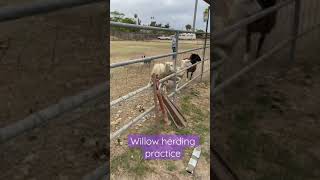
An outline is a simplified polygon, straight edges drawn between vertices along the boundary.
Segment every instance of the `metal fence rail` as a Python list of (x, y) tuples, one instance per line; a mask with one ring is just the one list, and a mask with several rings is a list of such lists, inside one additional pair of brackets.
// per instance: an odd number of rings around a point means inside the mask
[[(160, 55), (147, 57), (145, 58), (140, 58), (132, 60), (123, 61), (116, 63), (111, 64), (110, 67), (111, 69), (128, 65), (139, 63), (145, 62), (149, 62), (161, 59), (162, 58), (168, 57), (172, 56), (176, 54), (181, 54), (198, 50), (202, 49), (206, 49), (203, 47), (199, 47), (201, 48), (196, 48), (183, 51), (175, 53), (171, 53)], [(206, 48), (210, 48), (210, 46), (206, 46)]]
[(33, 113), (25, 118), (7, 126), (0, 129), (0, 144), (7, 141), (25, 132), (33, 129), (42, 125), (43, 125), (67, 112), (69, 112), (86, 103), (95, 99), (97, 99), (105, 95), (108, 89), (106, 84), (104, 83), (93, 88), (80, 93), (77, 95), (65, 98), (61, 100), (57, 103), (37, 112)]
[[(164, 28), (149, 26), (138, 25), (134, 24), (130, 24), (117, 22), (111, 21), (110, 24), (111, 26), (118, 27), (128, 28), (139, 29), (149, 30), (166, 31), (171, 32), (186, 33), (192, 33), (190, 32), (191, 31), (181, 30), (167, 28)], [(191, 32), (197, 34), (204, 34), (207, 32)]]

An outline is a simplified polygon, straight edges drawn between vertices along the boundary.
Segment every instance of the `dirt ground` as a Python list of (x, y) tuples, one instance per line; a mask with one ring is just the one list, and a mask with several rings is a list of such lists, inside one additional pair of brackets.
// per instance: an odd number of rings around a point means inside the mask
[[(203, 82), (198, 80), (186, 88), (181, 91), (177, 97), (177, 103), (182, 112), (186, 116), (188, 126), (186, 128), (179, 130), (175, 128), (173, 124), (168, 128), (164, 127), (163, 123), (156, 122), (153, 113), (149, 115), (141, 122), (130, 128), (130, 130), (111, 143), (111, 179), (148, 179), (159, 180), (164, 178), (172, 180), (185, 179), (210, 179), (210, 158), (209, 154), (210, 140), (209, 120), (210, 108), (210, 103), (209, 99), (210, 95), (208, 73)], [(129, 149), (127, 145), (127, 135), (135, 133), (144, 134), (195, 134), (200, 135), (202, 150), (200, 159), (193, 175), (188, 174), (185, 170), (187, 164), (190, 158), (193, 149), (186, 149), (183, 160), (179, 160), (175, 161), (171, 160), (164, 161), (153, 160), (144, 160), (142, 159), (140, 150), (134, 149)], [(133, 109), (138, 112), (139, 112), (139, 109)]]
[[(309, 37), (298, 41), (299, 47), (296, 53), (297, 57), (295, 62), (291, 62), (286, 61), (287, 55), (275, 55), (270, 58), (270, 61), (260, 65), (254, 71), (243, 77), (236, 83), (228, 88), (224, 93), (222, 98), (216, 101), (214, 118), (215, 126), (213, 130), (215, 142), (214, 146), (222, 155), (240, 179), (259, 180), (277, 179), (294, 180), (302, 179), (307, 180), (315, 180), (320, 178), (320, 173), (319, 169), (320, 163), (320, 147), (319, 138), (320, 116), (319, 112), (320, 100), (320, 78), (319, 47), (314, 38), (319, 38), (318, 34), (312, 33)], [(285, 61), (286, 66), (279, 66), (279, 65)]]
[[(105, 4), (99, 4), (64, 10), (48, 14), (25, 18), (0, 24), (0, 120), (1, 128), (18, 121), (35, 112), (57, 102), (62, 98), (79, 93), (105, 81), (106, 55), (107, 51), (104, 45), (106, 41)], [(40, 127), (0, 145), (0, 179), (79, 179), (106, 161), (106, 112), (105, 105), (101, 102), (93, 102), (50, 122), (48, 126)], [(15, 4), (28, 1), (8, 1), (7, 4)], [(5, 1), (0, 5), (6, 5)]]

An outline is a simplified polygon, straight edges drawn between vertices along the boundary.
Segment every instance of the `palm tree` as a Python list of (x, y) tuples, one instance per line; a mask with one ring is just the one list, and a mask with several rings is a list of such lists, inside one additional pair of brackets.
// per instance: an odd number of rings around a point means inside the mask
[(189, 24), (188, 24), (185, 26), (187, 31), (191, 30), (192, 26)]
[(206, 22), (208, 20), (209, 16), (209, 7), (208, 7), (204, 10), (203, 17), (203, 21)]
[(138, 22), (139, 19), (137, 19), (138, 17), (138, 16), (135, 12), (134, 17), (136, 20), (136, 24), (139, 24), (139, 20)]

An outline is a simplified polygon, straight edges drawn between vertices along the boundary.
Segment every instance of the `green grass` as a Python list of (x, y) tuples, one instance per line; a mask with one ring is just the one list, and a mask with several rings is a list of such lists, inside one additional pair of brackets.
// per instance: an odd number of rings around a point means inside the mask
[[(202, 110), (198, 107), (191, 103), (192, 98), (197, 95), (196, 91), (192, 91), (194, 95), (195, 96), (190, 96), (186, 95), (182, 97), (181, 105), (182, 109), (182, 113), (185, 114), (189, 115), (192, 120), (193, 124), (192, 123), (192, 128), (188, 129), (183, 129), (177, 130), (178, 134), (196, 134), (200, 136), (200, 144), (205, 144), (203, 143), (207, 140), (206, 138), (208, 135), (210, 131), (209, 122), (209, 112), (204, 110)], [(189, 153), (188, 152), (192, 153), (193, 149), (187, 149), (186, 148), (185, 153)], [(208, 155), (208, 152), (202, 151), (202, 154), (204, 154), (204, 156)], [(207, 162), (210, 162), (209, 158), (206, 158)]]
[(191, 92), (191, 95), (195, 96), (199, 96), (200, 94), (200, 92), (195, 89), (194, 88)]
[(204, 151), (201, 153), (201, 155), (204, 159), (205, 157), (205, 159), (209, 164), (210, 162), (210, 154), (208, 152)]
[(177, 169), (176, 165), (172, 162), (171, 161), (167, 161), (166, 164), (166, 169), (169, 171), (175, 171)]
[(114, 158), (111, 162), (111, 172), (116, 172), (119, 167), (125, 169), (128, 173), (133, 174), (137, 177), (141, 177), (145, 175), (147, 171), (148, 172), (153, 171), (153, 169), (152, 168), (148, 166), (147, 162), (144, 160), (143, 159), (141, 151), (138, 149), (129, 149), (129, 151), (118, 156)]
[(184, 169), (178, 172), (181, 173), (179, 174), (186, 176), (190, 176), (190, 174)]
[(193, 131), (191, 129), (185, 128), (181, 128), (183, 129), (176, 129), (176, 134), (180, 135), (193, 134)]
[(185, 114), (189, 115), (192, 109), (191, 110), (190, 102), (191, 104), (190, 100), (191, 102), (191, 96), (183, 96), (181, 100), (181, 109), (183, 114)]

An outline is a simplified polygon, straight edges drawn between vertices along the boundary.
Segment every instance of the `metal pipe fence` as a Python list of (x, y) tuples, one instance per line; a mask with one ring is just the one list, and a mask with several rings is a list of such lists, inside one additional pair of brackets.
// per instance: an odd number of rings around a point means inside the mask
[[(132, 97), (142, 92), (151, 88), (151, 84), (149, 84), (145, 86), (127, 94), (122, 96), (117, 99), (113, 100), (110, 104), (111, 107), (115, 105)], [(172, 78), (178, 74), (185, 71), (190, 68), (196, 66), (201, 63), (201, 64), (210, 59), (205, 59), (203, 62), (199, 62), (192, 65), (188, 67), (182, 69), (167, 76), (160, 80), (159, 79), (160, 83), (161, 83), (170, 79), (171, 78)], [(219, 62), (215, 62), (213, 63), (213, 67), (215, 68), (222, 64), (224, 62), (220, 61)]]
[[(111, 64), (110, 67), (111, 69), (119, 67), (122, 67), (127, 65), (140, 63), (145, 62), (149, 62), (158, 60), (162, 58), (169, 57), (175, 55), (182, 54), (198, 50), (204, 49), (204, 47), (199, 47), (201, 48), (195, 48), (175, 53), (171, 53), (160, 55), (147, 57), (145, 58), (140, 58), (132, 60), (123, 61), (116, 63)], [(210, 48), (210, 46), (206, 46), (206, 48)]]
[[(118, 22), (110, 21), (110, 26), (116, 27), (129, 28), (137, 29), (152, 30), (162, 31), (173, 32), (186, 33), (190, 33), (190, 31), (185, 30), (181, 30), (166, 28), (155, 27), (151, 26), (147, 26), (132, 24), (122, 23)], [(194, 32), (192, 33), (199, 34), (204, 34), (207, 32)]]

